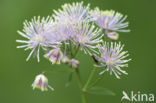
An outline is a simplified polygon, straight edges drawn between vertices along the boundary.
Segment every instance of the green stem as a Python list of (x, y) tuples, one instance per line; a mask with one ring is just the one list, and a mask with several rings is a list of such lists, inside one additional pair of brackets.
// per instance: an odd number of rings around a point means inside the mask
[(86, 83), (83, 89), (83, 91), (87, 91), (88, 88), (90, 83), (91, 83), (91, 82), (93, 78), (97, 68), (95, 67), (94, 67)]
[(93, 87), (94, 86), (103, 79), (104, 76), (102, 75), (101, 74), (99, 78), (94, 81), (96, 82), (93, 82), (89, 88)]
[(71, 58), (73, 57), (72, 48), (73, 50), (72, 46), (71, 41), (69, 41), (70, 46)]
[[(87, 103), (87, 99), (86, 94), (83, 90), (83, 84), (81, 80), (79, 69), (80, 68), (76, 68), (76, 75), (77, 73), (79, 87), (81, 91), (82, 101), (82, 103)], [(74, 56), (72, 52), (72, 46), (70, 41), (71, 54), (71, 58), (75, 58), (79, 50), (80, 46), (79, 44), (78, 47), (77, 46)]]
[(78, 82), (80, 90), (81, 88), (82, 98), (82, 103), (87, 103), (86, 93), (83, 91), (83, 84), (81, 80), (80, 73), (78, 68), (76, 68), (76, 73), (78, 77)]
[(70, 84), (72, 80), (72, 77), (73, 73), (72, 71), (69, 75), (68, 82), (67, 81), (66, 86), (67, 88)]
[(78, 47), (76, 49), (75, 53), (73, 57), (77, 57), (76, 56), (79, 50), (80, 46), (79, 44)]

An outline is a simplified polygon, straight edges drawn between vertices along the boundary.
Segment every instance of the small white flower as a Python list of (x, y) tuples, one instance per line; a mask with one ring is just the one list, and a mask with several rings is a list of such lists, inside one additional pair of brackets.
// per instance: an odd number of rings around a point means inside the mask
[(98, 47), (95, 46), (102, 41), (101, 39), (103, 35), (101, 32), (101, 29), (96, 28), (93, 24), (85, 23), (80, 23), (74, 26), (76, 27), (74, 29), (76, 30), (72, 33), (70, 34), (72, 34), (71, 37), (71, 41), (73, 42), (78, 46), (80, 46), (80, 49), (84, 51), (87, 55), (87, 53), (90, 55), (92, 55), (91, 51), (94, 51), (92, 52), (96, 53), (98, 52), (94, 49)]
[(100, 63), (101, 64), (96, 67), (105, 67), (105, 69), (99, 74), (102, 74), (107, 71), (110, 71), (111, 76), (112, 75), (112, 71), (119, 80), (120, 77), (118, 76), (122, 74), (121, 73), (125, 74), (129, 74), (128, 73), (120, 68), (124, 67), (128, 67), (127, 61), (128, 62), (132, 59), (124, 59), (130, 55), (126, 52), (128, 51), (122, 51), (124, 46), (125, 45), (121, 45), (121, 43), (111, 43), (111, 45), (108, 45), (110, 44), (105, 42), (103, 45), (98, 47), (101, 55), (102, 56), (98, 58), (98, 60)]
[(56, 23), (55, 24), (53, 27), (53, 31), (52, 29), (53, 33), (53, 35), (51, 35), (51, 38), (53, 38), (58, 41), (63, 42), (67, 42), (65, 41), (70, 40), (71, 33), (73, 30), (73, 26), (68, 24)]
[(37, 57), (38, 63), (39, 61), (39, 55), (40, 47), (43, 47), (41, 48), (46, 49), (48, 47), (54, 47), (59, 43), (54, 39), (52, 38), (48, 38), (51, 37), (51, 29), (53, 22), (51, 18), (50, 17), (44, 18), (43, 17), (40, 21), (40, 17), (37, 18), (37, 20), (35, 16), (31, 21), (32, 22), (29, 22), (25, 21), (24, 23), (24, 27), (23, 32), (19, 31), (18, 32), (21, 36), (27, 39), (28, 40), (17, 40), (15, 41), (23, 44), (25, 45), (17, 46), (17, 48), (25, 48), (25, 50), (31, 49), (32, 50), (28, 56), (26, 60), (28, 61), (34, 52), (35, 57), (36, 55)]
[(40, 91), (47, 91), (48, 89), (46, 88), (50, 88), (53, 92), (55, 90), (49, 85), (48, 84), (48, 79), (42, 74), (38, 74), (40, 75), (37, 75), (32, 85), (33, 89), (38, 88), (42, 90)]
[(71, 4), (67, 3), (62, 6), (62, 10), (60, 9), (56, 11), (57, 10), (54, 10), (54, 14), (53, 16), (57, 22), (58, 21), (60, 23), (65, 23), (69, 25), (70, 24), (76, 24), (80, 22), (87, 22), (90, 20), (89, 9), (89, 5), (90, 7), (89, 3), (87, 6), (83, 6), (83, 2), (78, 3), (77, 1), (77, 3), (73, 3)]
[(116, 12), (112, 10), (108, 10), (104, 11), (98, 9), (100, 8), (96, 8), (90, 12), (91, 17), (93, 18), (92, 21), (93, 21), (100, 27), (106, 30), (112, 31), (123, 32), (129, 32), (130, 30), (123, 29), (129, 26), (127, 25), (130, 23), (126, 22), (125, 21), (127, 17), (128, 16), (123, 16), (123, 14)]

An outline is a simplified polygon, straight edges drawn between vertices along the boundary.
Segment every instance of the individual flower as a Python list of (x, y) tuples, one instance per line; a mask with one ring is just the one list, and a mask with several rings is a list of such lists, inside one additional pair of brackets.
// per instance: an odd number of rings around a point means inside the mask
[(128, 74), (128, 73), (120, 68), (124, 67), (128, 67), (127, 61), (128, 62), (132, 59), (127, 59), (125, 58), (129, 56), (129, 55), (127, 51), (123, 51), (123, 47), (125, 46), (120, 44), (122, 43), (111, 43), (111, 46), (110, 44), (105, 42), (103, 45), (98, 47), (101, 55), (102, 56), (98, 58), (99, 62), (101, 62), (99, 66), (98, 64), (97, 67), (105, 67), (105, 69), (101, 72), (99, 73), (102, 74), (107, 71), (110, 71), (111, 76), (113, 72), (117, 78), (120, 79), (119, 74), (120, 76), (122, 72), (124, 74)]
[(59, 49), (61, 48), (57, 48), (53, 49), (43, 56), (45, 57), (51, 61), (53, 65), (54, 64), (57, 63), (55, 64), (60, 64), (61, 61), (63, 57), (63, 54), (61, 50)]
[(55, 24), (53, 27), (52, 31), (53, 35), (52, 34), (50, 38), (53, 38), (58, 41), (63, 42), (67, 42), (65, 41), (70, 40), (71, 33), (73, 32), (73, 26), (68, 24), (56, 23)]
[(79, 61), (75, 59), (71, 59), (69, 63), (69, 64), (71, 68), (78, 68), (79, 66)]
[(17, 46), (17, 48), (25, 48), (25, 50), (31, 49), (31, 51), (26, 60), (28, 61), (34, 52), (34, 55), (37, 56), (38, 63), (39, 61), (39, 55), (40, 47), (43, 47), (41, 48), (46, 49), (48, 47), (53, 47), (57, 45), (58, 43), (55, 39), (51, 38), (49, 38), (51, 34), (51, 30), (52, 22), (53, 22), (51, 18), (49, 17), (40, 19), (40, 17), (37, 18), (37, 20), (35, 16), (31, 21), (32, 22), (25, 21), (24, 23), (24, 27), (23, 32), (19, 31), (18, 32), (21, 36), (27, 39), (28, 40), (17, 40), (15, 41), (23, 44), (25, 45)]
[(127, 32), (131, 31), (124, 28), (128, 27), (128, 24), (130, 23), (126, 22), (125, 21), (127, 17), (128, 16), (124, 16), (123, 14), (116, 12), (113, 10), (109, 10), (103, 11), (98, 9), (100, 8), (96, 8), (90, 12), (91, 17), (93, 18), (92, 21), (93, 21), (100, 27), (106, 30), (112, 31), (123, 32)]
[(40, 91), (47, 91), (48, 89), (46, 88), (50, 88), (53, 92), (54, 89), (49, 85), (48, 86), (48, 81), (47, 77), (46, 77), (42, 74), (38, 74), (40, 75), (37, 75), (32, 85), (33, 89), (38, 88), (42, 90)]
[(62, 9), (56, 10), (58, 11), (54, 10), (54, 12), (53, 16), (55, 20), (61, 23), (67, 23), (68, 25), (71, 24), (76, 24), (80, 22), (87, 22), (90, 20), (89, 9), (89, 5), (90, 7), (89, 3), (87, 6), (83, 6), (83, 2), (76, 2), (78, 3), (73, 3), (71, 4), (67, 3), (62, 6)]
[(71, 40), (73, 42), (78, 46), (80, 46), (80, 49), (84, 51), (84, 52), (89, 54), (92, 55), (91, 51), (95, 52), (96, 53), (97, 53), (95, 49), (97, 48), (96, 45), (101, 42), (101, 37), (102, 39), (103, 34), (101, 34), (101, 29), (96, 28), (93, 24), (85, 23), (80, 23), (75, 26), (75, 31), (72, 33)]

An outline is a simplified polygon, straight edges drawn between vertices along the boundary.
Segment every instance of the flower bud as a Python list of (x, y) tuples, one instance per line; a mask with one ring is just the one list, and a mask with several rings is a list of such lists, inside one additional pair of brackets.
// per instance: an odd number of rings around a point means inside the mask
[(62, 62), (66, 64), (70, 63), (69, 62), (69, 58), (66, 56), (65, 55), (62, 59)]
[(43, 56), (47, 58), (53, 63), (51, 64), (56, 64), (54, 63), (59, 64), (60, 64), (61, 61), (63, 57), (63, 54), (61, 50), (59, 49), (61, 48), (56, 48), (52, 50), (48, 53)]
[(75, 60), (76, 59), (71, 59), (69, 64), (71, 68), (78, 68), (79, 66), (79, 61)]
[(48, 84), (48, 79), (42, 74), (38, 74), (40, 75), (37, 75), (32, 85), (33, 89), (38, 88), (42, 90), (40, 91), (47, 91), (48, 89), (46, 88), (50, 88), (53, 92), (54, 89), (50, 86)]
[(110, 38), (112, 40), (118, 40), (119, 36), (120, 35), (116, 32), (108, 32), (107, 34), (108, 38)]

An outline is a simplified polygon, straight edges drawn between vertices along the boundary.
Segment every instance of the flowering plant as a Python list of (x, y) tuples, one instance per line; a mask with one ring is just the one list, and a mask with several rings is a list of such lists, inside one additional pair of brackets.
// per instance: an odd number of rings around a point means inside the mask
[[(128, 22), (125, 22), (127, 16), (125, 16), (120, 13), (116, 12), (113, 10), (108, 10), (104, 11), (99, 9), (100, 8), (91, 9), (89, 4), (85, 7), (82, 2), (78, 3), (64, 4), (61, 9), (54, 10), (53, 15), (45, 18), (35, 17), (29, 22), (27, 21), (24, 22), (24, 27), (23, 31), (17, 31), (22, 36), (28, 40), (15, 40), (19, 43), (24, 44), (16, 47), (19, 48), (26, 48), (23, 50), (31, 50), (31, 51), (26, 60), (28, 61), (32, 55), (36, 56), (39, 63), (40, 59), (40, 49), (42, 49), (47, 53), (43, 56), (53, 64), (67, 64), (72, 69), (72, 73), (75, 71), (78, 77), (78, 81), (80, 88), (82, 92), (82, 99), (83, 103), (87, 103), (86, 94), (88, 92), (97, 91), (106, 92), (106, 91), (113, 95), (114, 93), (109, 90), (105, 90), (101, 88), (97, 88), (96, 85), (104, 76), (103, 74), (108, 71), (110, 72), (110, 75), (114, 74), (116, 78), (120, 79), (120, 74), (129, 74), (124, 70), (121, 69), (128, 66), (127, 62), (128, 62), (132, 59), (126, 59), (129, 55), (127, 51), (123, 51), (124, 45), (120, 42), (116, 42), (119, 37), (119, 32), (128, 32), (131, 30), (126, 29), (128, 26)], [(82, 51), (86, 54), (92, 57), (95, 63), (93, 67), (92, 71), (86, 83), (83, 84), (80, 77), (79, 66), (81, 64), (77, 59), (78, 51)], [(47, 77), (43, 73), (36, 76), (34, 83), (32, 85), (33, 89), (38, 88), (44, 91), (48, 90), (47, 88), (54, 90), (48, 83)], [(97, 68), (102, 68), (103, 70), (96, 75)], [(97, 80), (93, 81), (93, 76), (98, 75)]]

